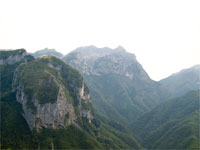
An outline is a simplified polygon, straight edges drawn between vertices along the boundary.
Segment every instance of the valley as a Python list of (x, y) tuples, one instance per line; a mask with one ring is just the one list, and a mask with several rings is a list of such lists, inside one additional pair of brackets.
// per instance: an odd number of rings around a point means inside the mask
[(122, 46), (112, 49), (107, 47), (99, 48), (92, 45), (77, 48), (66, 55), (60, 53), (53, 49), (46, 49), (38, 51), (34, 53), (28, 53), (25, 49), (11, 50), (8, 51), (0, 50), (0, 104), (1, 120), (0, 125), (1, 135), (0, 139), (1, 143), (1, 149), (199, 149), (200, 145), (199, 126), (200, 122), (199, 118), (200, 108), (200, 65), (185, 69), (166, 78), (159, 81), (152, 80), (137, 59), (135, 55), (126, 51)]

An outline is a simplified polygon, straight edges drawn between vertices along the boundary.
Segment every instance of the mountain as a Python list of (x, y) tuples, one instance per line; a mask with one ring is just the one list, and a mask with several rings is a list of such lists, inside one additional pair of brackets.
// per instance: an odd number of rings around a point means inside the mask
[(150, 149), (199, 149), (200, 147), (199, 143), (200, 139), (199, 134), (199, 127), (200, 119), (199, 121), (200, 107), (199, 102), (200, 90), (196, 91), (191, 91), (184, 95), (180, 97), (168, 100), (159, 105), (155, 108), (141, 117), (132, 125), (132, 129), (144, 147)]
[(34, 53), (30, 53), (30, 55), (35, 56), (33, 57), (38, 58), (44, 56), (54, 56), (60, 58), (64, 55), (63, 54), (59, 52), (58, 53), (55, 49), (51, 49), (45, 48), (46, 49), (39, 50)]
[(91, 98), (93, 102), (94, 107), (98, 114), (103, 116), (108, 119), (114, 120), (125, 125), (129, 124), (138, 118), (144, 113), (148, 111), (165, 99), (165, 94), (159, 83), (152, 80), (150, 78), (143, 68), (136, 59), (135, 55), (127, 52), (121, 45), (115, 49), (111, 49), (107, 47), (102, 48), (98, 48), (94, 46), (88, 46), (86, 47), (81, 47), (76, 49), (67, 55), (62, 58), (65, 62), (81, 72), (87, 84), (91, 94)]
[(19, 66), (15, 72), (15, 75), (13, 79), (13, 89), (16, 93), (16, 97), (18, 102), (22, 104), (22, 107), (24, 112), (24, 116), (28, 124), (31, 129), (36, 128), (48, 127), (57, 128), (60, 126), (62, 127), (66, 127), (72, 124), (76, 124), (77, 126), (81, 126), (82, 118), (83, 117), (87, 119), (91, 123), (94, 119), (94, 114), (92, 113), (89, 92), (87, 86), (85, 85), (81, 76), (76, 70), (74, 70), (63, 62), (55, 57), (50, 56), (46, 56), (28, 63), (22, 64)]
[(8, 92), (12, 90), (12, 82), (15, 69), (22, 63), (32, 61), (34, 58), (32, 56), (28, 55), (24, 49), (17, 49), (19, 50), (9, 51), (0, 51), (0, 69), (1, 73), (0, 75), (1, 79), (0, 94), (1, 95), (4, 93), (10, 93)]
[(184, 95), (185, 94), (189, 91), (194, 90), (200, 89), (200, 65), (196, 65), (192, 67), (187, 69), (181, 70), (180, 72), (173, 74), (170, 76), (166, 78), (159, 81), (159, 83), (163, 85), (170, 93), (172, 98)]
[[(82, 91), (77, 92), (72, 86), (76, 86), (79, 90), (81, 85), (84, 86), (82, 78), (79, 73), (59, 60), (54, 57), (46, 58), (35, 60), (32, 56), (28, 55), (24, 49), (12, 51), (1, 51), (0, 65), (1, 71), (1, 90), (0, 94), (1, 112), (1, 148), (6, 148), (19, 149), (23, 148), (35, 149), (39, 147), (44, 149), (52, 147), (59, 148), (102, 148), (101, 144), (91, 137), (93, 136), (83, 129), (88, 128), (97, 132), (98, 121), (94, 118), (88, 98), (90, 98), (85, 93), (84, 87), (82, 87)], [(64, 67), (64, 73), (62, 74), (53, 68), (53, 64), (57, 67)], [(66, 76), (65, 80), (61, 80), (61, 76), (55, 78), (56, 72)], [(63, 86), (63, 82), (68, 85), (68, 89)], [(68, 128), (64, 128), (63, 124), (69, 127)], [(55, 91), (51, 90), (53, 86)], [(83, 95), (78, 96), (78, 93)], [(65, 104), (65, 109), (62, 105)], [(75, 107), (75, 104), (80, 105)], [(72, 83), (65, 83), (71, 81)], [(75, 115), (75, 109), (76, 107), (76, 114)], [(74, 120), (71, 118), (76, 117)], [(72, 105), (73, 102), (77, 102)], [(81, 104), (77, 103), (81, 101)]]
[(24, 56), (28, 55), (27, 54), (25, 50), (23, 49), (17, 49), (19, 50), (11, 51), (0, 51), (0, 65), (5, 65), (14, 64), (18, 62), (24, 58)]
[(92, 46), (86, 47), (80, 47), (60, 59), (54, 56), (46, 56), (35, 58), (29, 54), (23, 49), (8, 51), (0, 51), (0, 115), (0, 134), (1, 132), (0, 145), (0, 149), (140, 149), (143, 147), (147, 149), (199, 149), (199, 115), (200, 111), (199, 98), (200, 94), (199, 87), (199, 77), (200, 65), (184, 70), (158, 82), (151, 80), (141, 65), (137, 60), (135, 55), (127, 52), (122, 46), (112, 49), (107, 47), (99, 48)]
[[(2, 85), (0, 93), (1, 129), (1, 148), (4, 149), (67, 149), (79, 149), (126, 148), (139, 148), (141, 147), (134, 138), (134, 137), (127, 133), (124, 128), (112, 122), (112, 126), (105, 120), (102, 122), (98, 120), (95, 114), (91, 103), (89, 90), (84, 82), (82, 77), (79, 72), (73, 69), (62, 61), (54, 56), (47, 56), (36, 59), (26, 53), (24, 49), (14, 51), (0, 52), (2, 54), (0, 59), (1, 65), (1, 85)], [(120, 130), (124, 130), (123, 134)]]

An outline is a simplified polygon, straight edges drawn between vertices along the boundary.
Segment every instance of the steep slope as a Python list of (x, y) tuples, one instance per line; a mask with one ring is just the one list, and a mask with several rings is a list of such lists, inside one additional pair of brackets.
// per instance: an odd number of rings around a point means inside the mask
[[(102, 123), (95, 117), (90, 100), (89, 90), (85, 84), (79, 72), (73, 69), (57, 58), (51, 56), (40, 58), (35, 60), (33, 57), (26, 54), (24, 49), (20, 56), (24, 55), (20, 60), (13, 64), (7, 64), (7, 63), (0, 65), (1, 69), (0, 71), (2, 85), (0, 96), (0, 103), (1, 119), (0, 123), (1, 131), (1, 148), (5, 149), (9, 148), (14, 149), (88, 149), (113, 148), (140, 148), (140, 146), (133, 137), (120, 132), (113, 127), (103, 122)], [(14, 57), (19, 52), (17, 51), (7, 52), (8, 57), (3, 58)]]
[(24, 49), (17, 49), (19, 50), (7, 51), (0, 51), (0, 75), (1, 79), (0, 90), (0, 95), (4, 94), (11, 91), (12, 86), (12, 82), (15, 69), (22, 63), (28, 62), (33, 60), (34, 58), (32, 56), (28, 55)]
[(64, 55), (63, 54), (59, 52), (58, 53), (55, 49), (51, 49), (45, 48), (46, 49), (39, 50), (34, 53), (30, 53), (30, 55), (35, 56), (33, 57), (38, 58), (44, 56), (54, 56), (60, 58)]
[(192, 90), (196, 90), (200, 88), (200, 65), (196, 65), (190, 68), (186, 69), (185, 69), (166, 78), (158, 82), (163, 85), (171, 94), (171, 98), (178, 97), (176, 96), (181, 96), (187, 93), (188, 91)]
[[(94, 135), (95, 124), (94, 126), (93, 123), (87, 124), (88, 120), (83, 118), (78, 122), (81, 122), (81, 128), (73, 125), (71, 125), (66, 129), (61, 129), (59, 126), (55, 131), (50, 128), (46, 128), (44, 131), (44, 128), (40, 129), (40, 132), (36, 132), (34, 128), (31, 132), (32, 124), (28, 121), (32, 118), (25, 118), (27, 110), (23, 109), (24, 105), (20, 105), (16, 100), (16, 94), (12, 90), (13, 77), (15, 80), (13, 88), (18, 86), (18, 84), (22, 85), (26, 82), (25, 90), (27, 85), (30, 85), (34, 86), (33, 82), (29, 82), (36, 75), (38, 78), (34, 78), (34, 82), (38, 81), (40, 75), (44, 75), (42, 69), (40, 73), (38, 68), (45, 67), (42, 63), (38, 66), (33, 67), (36, 60), (31, 56), (27, 55), (26, 51), (22, 49), (23, 50), (9, 51), (1, 51), (1, 62), (4, 62), (0, 66), (1, 67), (0, 72), (1, 77), (0, 104), (1, 119), (0, 123), (1, 131), (1, 148), (5, 149), (9, 148), (16, 149), (37, 149), (39, 145), (39, 147), (44, 149), (51, 148), (52, 150), (52, 142), (55, 149), (56, 148), (102, 148), (101, 144), (94, 139), (88, 132), (83, 130), (86, 128), (90, 129)], [(21, 100), (20, 97), (19, 90), (15, 89), (18, 94), (17, 99), (19, 101), (25, 99), (26, 95), (24, 94)], [(73, 77), (73, 73), (81, 78), (79, 74), (71, 69), (70, 75)], [(85, 114), (81, 114), (83, 117), (88, 118), (89, 111), (83, 112)], [(42, 95), (39, 100), (44, 99), (49, 98)], [(53, 97), (51, 97), (52, 93), (49, 93), (48, 95), (50, 99), (51, 101)], [(48, 86), (44, 86), (42, 91), (47, 90)], [(27, 70), (20, 71), (24, 66)], [(81, 96), (86, 96), (82, 90)], [(29, 93), (32, 89), (34, 94), (34, 90), (29, 87)], [(86, 108), (89, 104), (84, 104)], [(87, 109), (81, 108), (82, 111)], [(30, 69), (27, 65), (31, 65)], [(39, 88), (38, 84), (35, 88)], [(46, 76), (43, 76), (44, 81)], [(56, 61), (61, 62), (60, 59)], [(15, 71), (15, 77), (13, 76)], [(15, 79), (19, 77), (21, 79)], [(51, 59), (56, 59), (55, 57)], [(64, 67), (66, 65), (63, 63)], [(23, 84), (21, 81), (23, 79)], [(60, 118), (56, 116), (55, 118)], [(64, 134), (59, 134), (62, 132)], [(46, 94), (47, 92), (42, 94)]]
[(21, 103), (24, 112), (24, 116), (29, 125), (31, 129), (37, 127), (37, 128), (46, 127), (56, 127), (60, 126), (64, 127), (69, 125), (73, 123), (79, 125), (80, 125), (81, 117), (85, 117), (91, 122), (94, 118), (91, 108), (90, 98), (89, 95), (88, 90), (82, 79), (81, 75), (63, 62), (55, 57), (47, 56), (19, 66), (16, 71), (13, 83), (13, 90), (16, 91), (17, 97), (17, 101)]
[(114, 50), (106, 47), (104, 48), (98, 48), (94, 46), (90, 46), (86, 47), (82, 47), (78, 48), (62, 58), (65, 62), (81, 72), (88, 86), (91, 93), (91, 97), (95, 108), (99, 114), (110, 117), (108, 118), (122, 123), (127, 124), (131, 123), (145, 112), (149, 110), (154, 107), (161, 102), (161, 100), (165, 99), (162, 89), (160, 89), (160, 85), (154, 81), (150, 79), (148, 75), (141, 66), (136, 59), (135, 55), (130, 53), (126, 52), (124, 48), (120, 46), (115, 49)]
[(23, 110), (20, 104), (16, 101), (15, 97), (15, 93), (0, 98), (1, 123), (0, 121), (1, 138), (0, 140), (2, 149), (9, 149), (7, 148), (14, 149), (54, 149), (52, 148), (59, 149), (70, 149), (74, 148), (79, 149), (87, 149), (102, 148), (101, 144), (98, 142), (86, 131), (73, 125), (71, 125), (67, 128), (66, 129), (62, 128), (55, 129), (49, 128), (44, 128), (38, 132), (34, 131), (36, 130), (30, 131), (29, 126), (26, 121), (22, 114)]
[(192, 91), (183, 96), (169, 100), (164, 102), (155, 108), (150, 112), (147, 113), (137, 120), (132, 126), (134, 132), (138, 137), (144, 147), (150, 149), (199, 149), (200, 147), (199, 143), (200, 139), (199, 134), (199, 122), (200, 122), (199, 118), (200, 108), (199, 101), (200, 95), (200, 91)]
[(0, 147), (3, 149), (10, 148), (21, 149), (25, 147), (30, 149), (29, 145), (31, 145), (31, 139), (32, 139), (30, 130), (26, 122), (21, 114), (22, 112), (20, 105), (20, 104), (17, 103), (15, 99), (16, 95), (12, 91), (12, 82), (14, 74), (15, 69), (22, 63), (28, 62), (33, 60), (35, 59), (31, 56), (27, 55), (26, 51), (23, 49), (17, 49), (19, 50), (7, 51), (0, 51), (0, 63), (1, 61), (0, 68), (0, 117), (1, 121), (0, 122)]
[(14, 64), (22, 60), (24, 57), (25, 56), (27, 55), (26, 51), (23, 49), (17, 49), (19, 50), (9, 51), (0, 51), (0, 65)]

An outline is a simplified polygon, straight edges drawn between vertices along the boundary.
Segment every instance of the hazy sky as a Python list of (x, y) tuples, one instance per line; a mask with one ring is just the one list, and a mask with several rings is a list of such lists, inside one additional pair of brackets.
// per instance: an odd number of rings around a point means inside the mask
[(200, 64), (200, 0), (195, 1), (191, 0), (186, 1), (182, 0), (158, 0), (156, 1), (150, 0), (98, 0), (14, 0), (0, 0), (0, 49), (9, 49), (24, 48), (31, 52), (47, 47), (55, 49), (65, 54), (79, 46), (94, 45), (98, 47), (109, 47), (114, 48), (121, 45), (130, 52), (135, 54), (139, 62), (140, 62), (153, 80), (158, 80), (167, 76), (184, 68), (190, 67), (196, 64)]

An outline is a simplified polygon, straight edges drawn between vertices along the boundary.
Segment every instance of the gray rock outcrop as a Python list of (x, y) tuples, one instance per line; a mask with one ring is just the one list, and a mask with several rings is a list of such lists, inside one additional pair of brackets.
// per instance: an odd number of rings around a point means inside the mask
[[(0, 51), (0, 65), (14, 64), (22, 60), (24, 57), (25, 56), (27, 55), (26, 51), (22, 49), (22, 50), (9, 51), (7, 54), (7, 51)], [(9, 54), (10, 52), (10, 56)]]
[(90, 46), (86, 47), (82, 47), (78, 48), (64, 57), (63, 58), (64, 61), (72, 66), (81, 72), (86, 75), (95, 75), (112, 74), (116, 74), (128, 77), (130, 79), (134, 79), (132, 78), (138, 77), (141, 79), (147, 80), (150, 79), (148, 75), (144, 70), (141, 65), (137, 62), (136, 57), (135, 55), (127, 52), (126, 51), (122, 46), (120, 46), (115, 49), (111, 49), (106, 47), (102, 48), (98, 48), (94, 46)]

